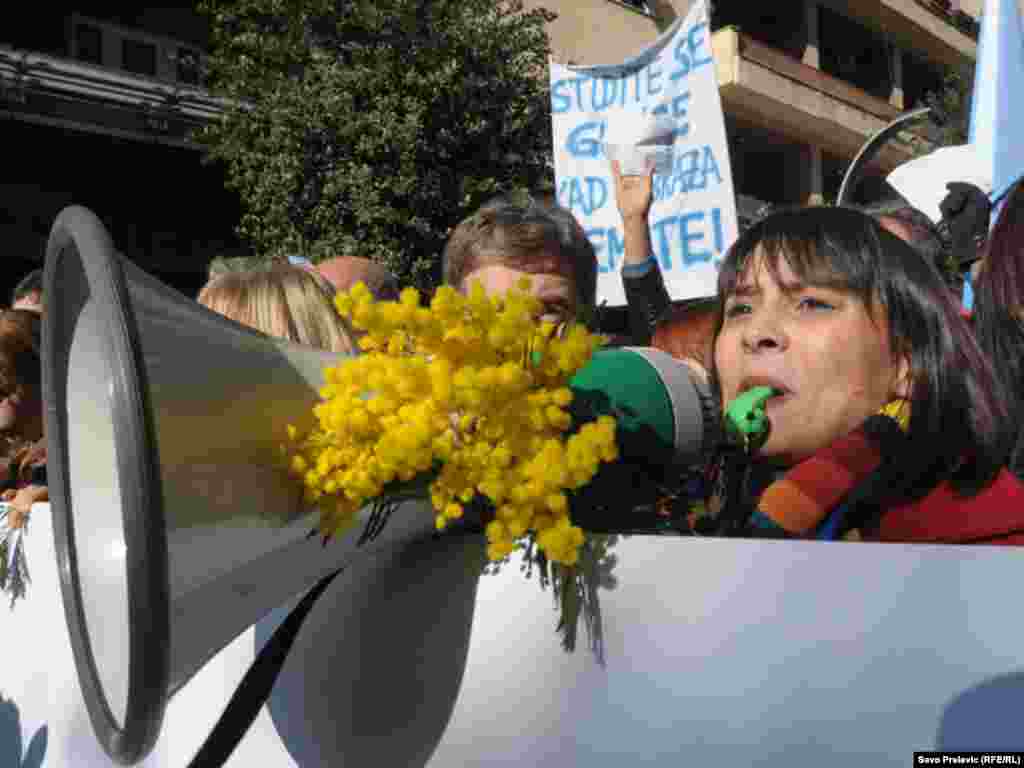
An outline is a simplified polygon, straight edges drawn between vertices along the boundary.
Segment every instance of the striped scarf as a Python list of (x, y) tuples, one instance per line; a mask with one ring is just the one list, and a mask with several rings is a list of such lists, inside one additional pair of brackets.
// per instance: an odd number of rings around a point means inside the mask
[[(834, 538), (833, 531), (822, 532), (822, 527), (830, 521), (830, 514), (854, 488), (880, 465), (882, 458), (879, 446), (862, 426), (787, 471), (784, 476), (767, 487), (758, 502), (750, 524), (762, 534), (795, 537)], [(910, 414), (909, 401), (894, 400), (882, 408), (877, 414), (894, 420), (904, 433), (908, 429)]]

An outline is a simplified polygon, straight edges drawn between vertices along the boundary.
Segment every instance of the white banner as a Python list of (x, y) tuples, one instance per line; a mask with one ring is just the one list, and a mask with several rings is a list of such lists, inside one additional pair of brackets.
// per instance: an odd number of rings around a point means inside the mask
[(620, 65), (569, 68), (551, 61), (550, 67), (557, 201), (576, 215), (594, 246), (598, 263), (598, 301), (617, 307), (626, 303), (620, 275), (624, 252), (622, 222), (616, 205), (609, 156), (620, 158), (624, 173), (641, 171), (645, 157), (655, 160), (654, 197), (649, 217), (652, 247), (663, 272), (670, 296), (676, 300), (714, 295), (719, 264), (737, 235), (737, 219), (727, 140), (713, 59), (707, 4), (702, 1), (693, 6), (685, 19), (679, 20), (645, 51)]

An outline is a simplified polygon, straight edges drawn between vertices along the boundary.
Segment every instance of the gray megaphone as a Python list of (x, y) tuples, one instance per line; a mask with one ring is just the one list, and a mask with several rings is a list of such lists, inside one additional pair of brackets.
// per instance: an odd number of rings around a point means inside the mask
[(315, 526), (315, 512), (304, 507), (298, 487), (282, 468), (278, 452), (288, 424), (309, 425), (324, 366), (344, 358), (268, 337), (223, 318), (170, 289), (118, 255), (104, 225), (87, 209), (72, 206), (59, 214), (49, 240), (44, 279), (48, 305), (43, 325), (43, 372), (50, 490), (65, 612), (80, 683), (93, 727), (105, 751), (119, 763), (140, 761), (156, 742), (168, 698), (233, 637), (328, 573), (367, 556), (397, 557), (392, 551), (436, 536), (428, 501), (405, 501), (373, 542), (359, 547), (361, 526), (325, 545), (308, 535)]
[[(326, 366), (345, 358), (276, 340), (225, 319), (177, 293), (118, 256), (108, 233), (92, 212), (74, 206), (59, 214), (50, 236), (44, 279), (43, 375), (51, 498), (65, 612), (79, 679), (94, 730), (106, 753), (124, 765), (140, 761), (155, 744), (168, 698), (235, 636), (323, 577), (346, 566), (310, 614), (310, 630), (296, 640), (304, 660), (288, 658), (278, 699), (302, 715), (277, 729), (305, 765), (357, 765), (384, 756), (390, 765), (423, 765), (439, 742), (458, 693), (467, 652), (482, 546), (480, 535), (438, 544), (428, 501), (406, 501), (372, 542), (360, 547), (362, 525), (325, 547), (307, 536), (316, 520), (277, 458), (288, 424), (309, 425)], [(664, 460), (696, 461), (709, 450), (715, 432), (712, 397), (688, 368), (658, 351), (634, 349), (600, 355), (574, 380), (577, 393), (594, 395), (612, 411), (629, 414), (620, 424), (620, 447), (647, 461), (655, 441), (664, 446)], [(367, 707), (367, 690), (385, 697), (401, 684), (420, 714), (385, 703)], [(337, 716), (344, 709), (351, 728), (339, 729)], [(371, 719), (351, 718), (357, 707)], [(347, 654), (328, 659), (332, 648)]]

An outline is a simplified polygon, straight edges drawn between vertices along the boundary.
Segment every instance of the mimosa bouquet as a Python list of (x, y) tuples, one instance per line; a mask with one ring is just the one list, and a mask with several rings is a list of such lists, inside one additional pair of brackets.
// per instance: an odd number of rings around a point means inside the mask
[(585, 365), (604, 340), (578, 324), (557, 335), (553, 324), (535, 322), (541, 307), (524, 281), (502, 298), (489, 298), (477, 284), (466, 297), (449, 287), (439, 288), (428, 307), (421, 307), (419, 291), (408, 287), (397, 302), (376, 302), (362, 283), (335, 297), (337, 311), (365, 334), (358, 343), (366, 353), (326, 370), (321, 402), (314, 407), (316, 425), (308, 435), (289, 427), (291, 469), (305, 485), (306, 500), (320, 508), (319, 531), (328, 539), (354, 524), (358, 510), (369, 502), (415, 495), (430, 496), (438, 530), (463, 517), (468, 504), (482, 504), (485, 509), (488, 559), (500, 562), (518, 545), (531, 543), (552, 563), (575, 565), (586, 536), (569, 518), (569, 495), (592, 480), (601, 463), (617, 459), (615, 418), (604, 414), (572, 431), (570, 378)]

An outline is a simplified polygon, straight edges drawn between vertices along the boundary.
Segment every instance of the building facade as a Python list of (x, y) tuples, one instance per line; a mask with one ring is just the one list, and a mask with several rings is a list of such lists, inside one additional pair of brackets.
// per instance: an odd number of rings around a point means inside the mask
[[(215, 117), (220, 105), (201, 90), (198, 66), (207, 43), (206, 21), (186, 5), (115, 13), (98, 0), (82, 0), (69, 8), (47, 3), (41, 13), (8, 16), (0, 33), (0, 137), (8, 151), (0, 185), (0, 236), (5, 258), (0, 261), (0, 289), (41, 262), (51, 221), (67, 203), (86, 204), (104, 219), (121, 251), (188, 294), (199, 288), (209, 259), (241, 250), (231, 230), (239, 215), (237, 196), (225, 190), (223, 170), (202, 164), (202, 156), (187, 138), (190, 130)], [(868, 137), (940, 86), (945, 71), (970, 72), (981, 0), (712, 0), (713, 49), (729, 136), (732, 166), (743, 218), (765, 204), (796, 204), (833, 200), (848, 162)], [(620, 62), (650, 44), (676, 16), (686, 14), (691, 0), (526, 0), (526, 7), (544, 6), (559, 13), (548, 29), (555, 59), (569, 65)], [(909, 142), (893, 144), (876, 159), (876, 177), (912, 156)]]
[(50, 228), (58, 212), (70, 203), (87, 206), (103, 220), (120, 250), (151, 273), (192, 296), (204, 282), (206, 265), (214, 255), (233, 255), (242, 249), (232, 229), (240, 214), (237, 196), (225, 189), (223, 169), (203, 164), (201, 154), (188, 138), (188, 132), (216, 116), (221, 106), (200, 89), (198, 64), (206, 43), (205, 22), (190, 9), (147, 9), (126, 14), (111, 12), (111, 5), (84, 1), (68, 8), (46, 4), (39, 12), (10, 15), (0, 30), (0, 138), (6, 151), (0, 182), (0, 289), (6, 292), (23, 273), (41, 265)]
[[(782, 0), (762, 4), (750, 0), (710, 0), (715, 62), (727, 124), (735, 186), (740, 199), (741, 218), (764, 204), (804, 204), (834, 200), (848, 163), (868, 138), (906, 110), (922, 105), (927, 94), (940, 89), (946, 72), (960, 72), (970, 78), (976, 51), (977, 20), (982, 0)], [(599, 64), (625, 60), (652, 42), (674, 17), (688, 12), (690, 0), (528, 0), (528, 6), (546, 6), (560, 15), (549, 27), (554, 59), (567, 64)], [(912, 156), (917, 136), (904, 134), (881, 152), (861, 190), (867, 197), (881, 192), (883, 175)]]

